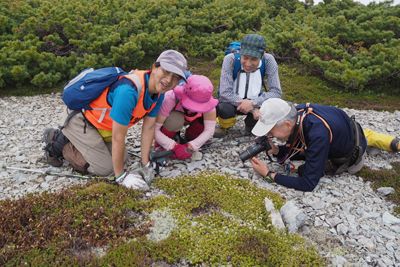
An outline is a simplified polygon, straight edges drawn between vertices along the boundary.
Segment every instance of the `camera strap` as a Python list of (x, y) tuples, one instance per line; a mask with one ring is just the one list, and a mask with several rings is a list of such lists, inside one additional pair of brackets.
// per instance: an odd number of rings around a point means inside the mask
[(302, 116), (299, 111), (297, 114), (296, 124), (295, 125), (293, 133), (291, 136), (290, 141), (290, 146), (289, 151), (286, 155), (279, 163), (283, 163), (290, 157), (292, 153), (293, 147), (298, 141), (299, 130), (303, 119), (304, 115)]

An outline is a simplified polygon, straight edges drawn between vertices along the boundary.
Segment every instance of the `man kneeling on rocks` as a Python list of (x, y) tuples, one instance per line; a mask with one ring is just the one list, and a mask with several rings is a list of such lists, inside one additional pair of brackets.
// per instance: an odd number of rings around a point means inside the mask
[(277, 157), (279, 163), (285, 164), (293, 160), (305, 160), (305, 163), (298, 168), (299, 177), (292, 177), (271, 172), (267, 166), (256, 157), (250, 158), (254, 171), (266, 178), (267, 182), (275, 182), (281, 185), (303, 191), (312, 191), (317, 185), (321, 177), (327, 174), (340, 174), (346, 171), (351, 174), (358, 172), (363, 167), (365, 160), (365, 152), (367, 145), (373, 146), (390, 151), (396, 152), (400, 150), (400, 143), (399, 139), (386, 135), (373, 132), (369, 129), (363, 130), (357, 122), (340, 109), (333, 107), (311, 104), (301, 104), (295, 107), (286, 101), (276, 98), (272, 98), (265, 101), (261, 106), (259, 120), (251, 132), (255, 135), (260, 136), (276, 137), (280, 142), (286, 142), (286, 145), (277, 146), (269, 139), (272, 149), (266, 152)]

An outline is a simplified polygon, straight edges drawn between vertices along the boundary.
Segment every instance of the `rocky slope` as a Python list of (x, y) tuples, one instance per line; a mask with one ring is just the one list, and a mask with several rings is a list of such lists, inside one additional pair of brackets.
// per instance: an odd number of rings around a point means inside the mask
[[(313, 192), (302, 192), (267, 183), (253, 171), (250, 162), (242, 163), (238, 156), (250, 143), (205, 150), (194, 159), (182, 160), (168, 160), (169, 166), (164, 168), (160, 175), (164, 178), (206, 170), (217, 170), (229, 173), (243, 179), (250, 179), (259, 186), (279, 193), (294, 204), (293, 207), (302, 214), (292, 230), (297, 231), (308, 239), (309, 243), (317, 245), (320, 249), (320, 254), (329, 259), (333, 266), (400, 266), (400, 218), (392, 215), (393, 204), (387, 201), (384, 195), (391, 191), (383, 189), (377, 192), (371, 189), (369, 182), (365, 182), (356, 175), (325, 176)], [(64, 106), (59, 93), (49, 95), (26, 97), (7, 97), (0, 100), (0, 163), (6, 166), (36, 170), (40, 172), (27, 172), (2, 168), (0, 175), (0, 200), (46, 190), (60, 190), (72, 185), (86, 182), (87, 180), (54, 175), (43, 175), (39, 173), (46, 171), (77, 174), (66, 161), (62, 168), (50, 168), (44, 159), (41, 138), (43, 132), (47, 127), (58, 127), (61, 112)], [(363, 127), (379, 132), (400, 137), (400, 111), (394, 113), (344, 109), (350, 115), (355, 114), (357, 119)], [(370, 149), (367, 156), (366, 165), (376, 169), (391, 168), (390, 162), (400, 161), (400, 154), (374, 149)], [(140, 152), (140, 124), (129, 130), (127, 138), (129, 151)], [(244, 122), (240, 119), (230, 132), (230, 137), (244, 134)], [(140, 167), (140, 158), (131, 156), (127, 165), (132, 169)], [(281, 165), (272, 162), (269, 167), (276, 172), (285, 172)], [(147, 192), (148, 197), (161, 193), (153, 186), (151, 191)], [(248, 136), (230, 140), (226, 143), (237, 141), (249, 140), (253, 137)], [(268, 161), (265, 156), (260, 158)]]

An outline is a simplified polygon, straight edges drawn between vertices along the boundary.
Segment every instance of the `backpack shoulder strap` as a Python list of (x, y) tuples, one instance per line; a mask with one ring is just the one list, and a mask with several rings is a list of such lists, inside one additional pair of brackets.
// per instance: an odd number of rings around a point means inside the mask
[(239, 53), (234, 53), (235, 57), (235, 64), (233, 74), (233, 79), (234, 81), (237, 77), (237, 74), (241, 68), (241, 57)]
[(63, 125), (62, 126), (58, 126), (58, 127), (61, 131), (64, 127), (65, 129), (65, 127), (67, 123), (72, 117), (81, 112), (83, 113), (83, 110), (74, 110), (70, 113), (69, 113)]
[(268, 91), (267, 88), (265, 81), (265, 60), (263, 56), (261, 60), (262, 62), (262, 64), (260, 68), (262, 82), (262, 86), (263, 86), (265, 91), (267, 92)]
[(314, 112), (313, 113), (313, 109), (314, 108), (310, 107), (310, 103), (307, 103), (306, 106), (305, 110), (306, 114), (310, 114), (310, 113), (312, 114), (321, 120), (327, 128), (329, 130), (330, 134), (330, 144), (332, 141), (332, 132), (329, 125), (328, 124), (324, 119)]
[(266, 70), (265, 65), (265, 60), (264, 55), (261, 60), (262, 62), (262, 66), (261, 64), (260, 70), (263, 82), (264, 82), (265, 74), (265, 68)]
[[(138, 97), (139, 99), (142, 89), (143, 85), (140, 79), (137, 75), (138, 74), (133, 73), (131, 74), (126, 75), (123, 77), (126, 77), (131, 80), (134, 81), (135, 84), (137, 89)], [(140, 75), (142, 75), (141, 72)]]

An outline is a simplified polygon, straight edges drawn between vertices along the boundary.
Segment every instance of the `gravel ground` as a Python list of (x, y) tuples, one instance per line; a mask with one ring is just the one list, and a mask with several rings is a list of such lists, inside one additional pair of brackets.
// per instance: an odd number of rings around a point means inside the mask
[[(250, 162), (242, 163), (238, 156), (250, 143), (201, 151), (195, 159), (181, 160), (168, 160), (168, 165), (161, 173), (161, 177), (165, 178), (207, 170), (216, 170), (229, 173), (243, 179), (249, 179), (260, 187), (279, 193), (289, 201), (293, 201), (294, 205), (303, 215), (295, 230), (308, 239), (309, 243), (317, 244), (320, 250), (320, 254), (327, 258), (332, 266), (400, 266), (400, 218), (393, 215), (393, 204), (386, 200), (385, 194), (390, 193), (390, 189), (372, 190), (369, 182), (364, 182), (359, 176), (346, 174), (323, 177), (314, 191), (305, 193), (265, 182), (260, 175), (253, 172)], [(0, 164), (13, 167), (62, 173), (77, 174), (66, 161), (62, 168), (51, 168), (44, 159), (41, 138), (43, 132), (46, 128), (58, 126), (61, 112), (64, 106), (59, 93), (29, 97), (5, 97), (0, 100)], [(2, 169), (0, 175), (0, 200), (46, 190), (60, 190), (75, 184), (85, 183), (87, 180), (54, 175), (43, 175), (39, 173), (7, 169)], [(344, 109), (350, 115), (355, 114), (357, 119), (363, 127), (394, 136), (400, 137), (400, 111), (394, 113), (362, 110)], [(400, 154), (370, 148), (367, 154), (366, 165), (374, 169), (384, 169), (391, 168), (390, 162), (400, 161)], [(127, 139), (129, 152), (140, 152), (140, 124), (129, 129)], [(242, 117), (229, 133), (230, 137), (245, 134)], [(140, 158), (131, 156), (127, 165), (131, 170), (140, 167)], [(150, 191), (146, 193), (147, 198), (164, 193), (152, 186)], [(276, 163), (268, 164), (274, 172), (284, 172), (283, 167)], [(236, 141), (251, 140), (251, 136), (228, 140), (228, 143)], [(268, 162), (267, 158), (260, 155), (260, 158)]]

